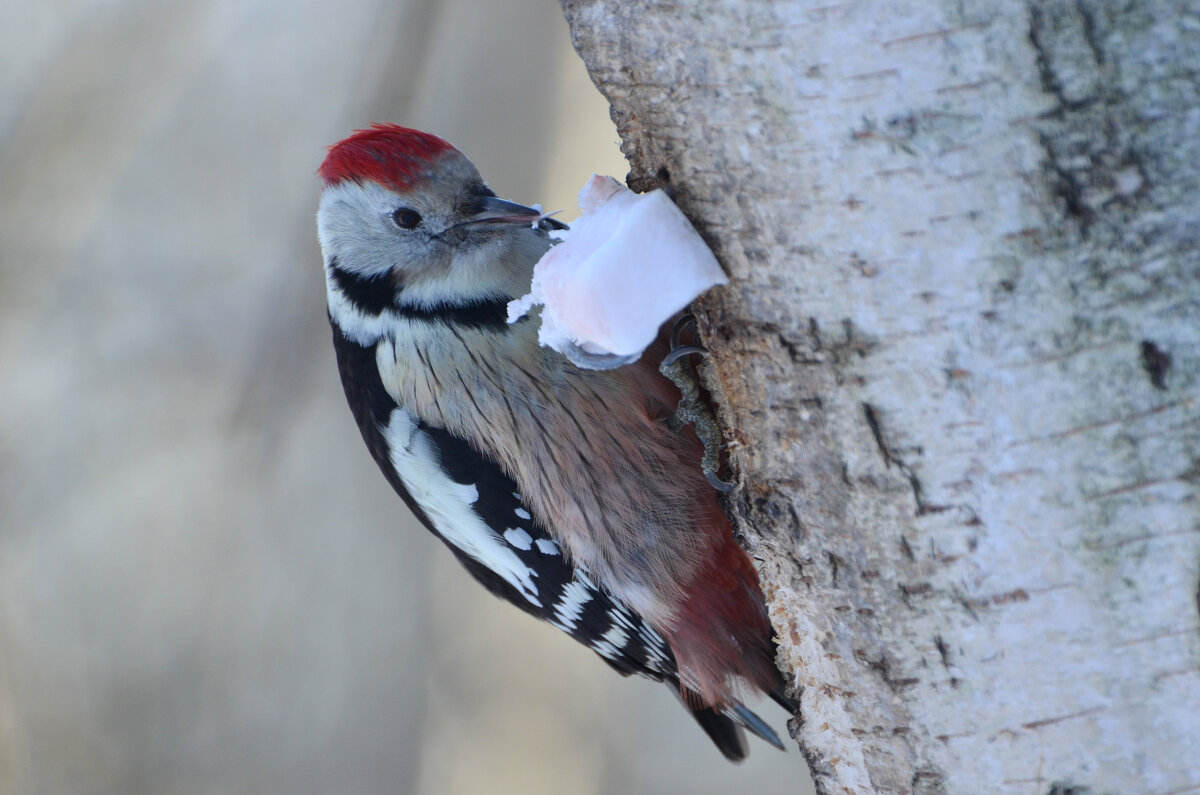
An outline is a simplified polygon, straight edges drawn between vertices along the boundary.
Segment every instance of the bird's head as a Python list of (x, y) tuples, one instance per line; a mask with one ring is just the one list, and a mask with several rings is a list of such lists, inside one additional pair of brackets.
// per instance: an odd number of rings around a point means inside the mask
[[(472, 162), (449, 143), (433, 135), (400, 126), (376, 124), (332, 146), (319, 172), (325, 183), (317, 218), (328, 283), (331, 314), (345, 313), (345, 326), (368, 326), (391, 310), (434, 310), (482, 302), (506, 301), (528, 292), (533, 266), (551, 243), (546, 231), (564, 226), (534, 209), (500, 199), (486, 186)], [(374, 336), (365, 327), (360, 337)]]

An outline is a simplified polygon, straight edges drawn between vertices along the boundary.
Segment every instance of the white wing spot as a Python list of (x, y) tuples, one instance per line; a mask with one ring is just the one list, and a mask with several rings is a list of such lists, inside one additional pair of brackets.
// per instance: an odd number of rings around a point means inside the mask
[(555, 555), (560, 554), (560, 550), (557, 544), (553, 540), (540, 538), (535, 541), (535, 543), (540, 553), (548, 555)]
[(666, 642), (651, 628), (647, 625), (644, 625), (640, 628), (638, 633), (642, 641), (643, 646), (649, 656), (649, 661), (653, 663), (655, 667), (660, 667), (667, 661), (663, 651)]
[(528, 511), (523, 508), (519, 507), (515, 509), (515, 513), (519, 518), (527, 520), (531, 519), (531, 515)]
[(601, 638), (591, 644), (591, 648), (604, 657), (615, 660), (622, 656), (621, 651), (628, 640), (628, 633), (620, 626), (614, 624)]
[(633, 621), (632, 617), (626, 609), (618, 603), (614, 603), (614, 608), (611, 612), (614, 622), (624, 627), (629, 630), (636, 632), (638, 628)]
[(602, 640), (611, 644), (614, 648), (619, 649), (624, 647), (628, 639), (628, 634), (620, 625), (614, 625), (602, 636)]
[[(439, 455), (431, 438), (417, 427), (416, 419), (406, 410), (398, 408), (393, 410), (387, 425), (383, 430), (392, 466), (440, 535), (450, 543), (509, 583), (533, 605), (541, 607), (537, 587), (533, 580), (536, 573), (528, 567), (493, 529), (487, 525), (472, 506), (480, 498), (477, 486), (453, 481), (442, 466)], [(531, 538), (525, 533), (525, 550), (530, 548)], [(382, 368), (385, 363), (382, 357), (379, 362)]]
[(504, 537), (512, 546), (525, 551), (531, 550), (532, 545), (532, 539), (528, 532), (519, 528), (511, 528), (504, 531)]
[(479, 500), (479, 495), (477, 486), (472, 484), (464, 484), (454, 483), (454, 491), (463, 501), (469, 505), (473, 505)]
[(560, 598), (555, 607), (555, 614), (562, 627), (573, 630), (586, 603), (591, 600), (591, 588), (579, 581), (574, 581), (566, 585)]

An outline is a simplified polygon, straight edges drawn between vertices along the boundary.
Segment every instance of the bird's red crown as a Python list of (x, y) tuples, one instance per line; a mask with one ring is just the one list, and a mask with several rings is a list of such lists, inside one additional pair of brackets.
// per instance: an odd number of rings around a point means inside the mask
[(370, 129), (356, 131), (353, 135), (330, 147), (327, 155), (318, 172), (328, 186), (347, 180), (362, 181), (374, 181), (398, 191), (405, 191), (426, 172), (435, 158), (455, 148), (446, 141), (427, 133), (393, 124), (374, 123)]

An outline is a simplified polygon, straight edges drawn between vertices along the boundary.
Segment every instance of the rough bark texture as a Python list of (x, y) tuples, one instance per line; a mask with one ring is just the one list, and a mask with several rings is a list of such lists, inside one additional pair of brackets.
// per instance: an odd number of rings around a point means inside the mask
[(855, 2), (836, 4), (715, 0), (699, 3), (562, 0), (576, 47), (611, 104), (636, 189), (667, 183), (733, 278), (698, 307), (711, 357), (707, 374), (731, 441), (741, 485), (730, 506), (762, 571), (786, 666), (801, 694), (802, 711), (793, 728), (821, 792), (1182, 792), (1200, 789), (1200, 368), (1200, 10), (1196, 3)]

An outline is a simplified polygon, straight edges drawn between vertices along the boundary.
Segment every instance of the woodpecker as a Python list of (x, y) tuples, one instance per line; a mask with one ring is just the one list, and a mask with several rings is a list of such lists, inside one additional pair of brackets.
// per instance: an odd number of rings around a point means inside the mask
[(782, 748), (772, 728), (742, 704), (738, 693), (759, 690), (792, 710), (774, 661), (775, 648), (758, 578), (700, 468), (701, 448), (694, 436), (668, 425), (679, 392), (650, 365), (639, 363), (607, 370), (580, 370), (559, 352), (539, 346), (533, 318), (507, 323), (507, 303), (529, 291), (534, 265), (553, 242), (548, 232), (566, 227), (535, 209), (498, 198), (463, 154), (440, 137), (396, 125), (376, 124), (332, 146), (318, 172), (324, 183), (317, 218), (337, 365), (347, 399), (367, 447), (390, 484), (420, 521), (445, 543), (469, 573), (494, 594), (573, 636), (618, 671), (668, 683), (725, 756), (737, 762), (747, 754), (743, 728)]

